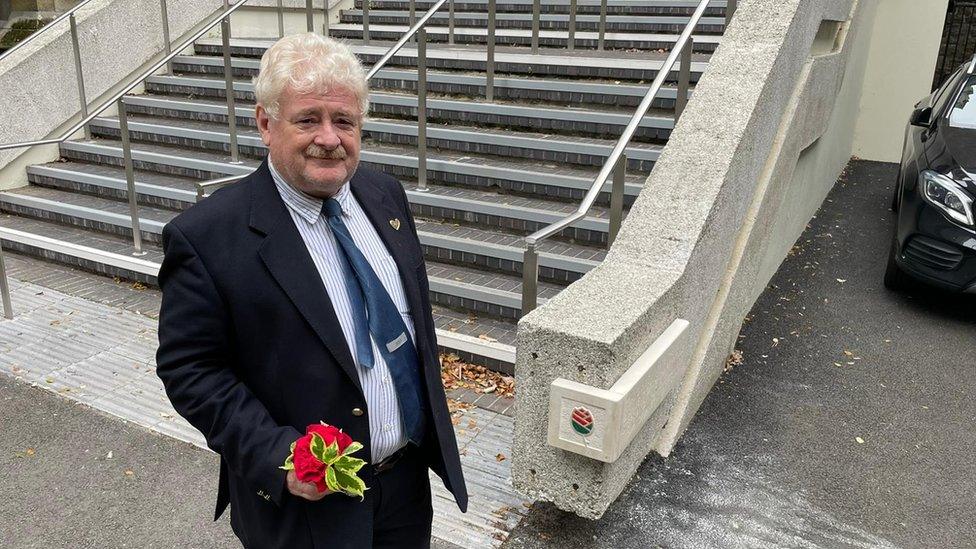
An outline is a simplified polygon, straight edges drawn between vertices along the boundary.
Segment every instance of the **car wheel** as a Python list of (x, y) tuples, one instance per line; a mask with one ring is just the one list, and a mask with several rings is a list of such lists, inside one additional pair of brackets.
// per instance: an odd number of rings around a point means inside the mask
[(897, 245), (894, 237), (890, 248), (884, 278), (884, 284), (887, 289), (894, 291), (903, 291), (908, 289), (912, 284), (912, 280), (898, 265), (896, 261), (897, 249)]

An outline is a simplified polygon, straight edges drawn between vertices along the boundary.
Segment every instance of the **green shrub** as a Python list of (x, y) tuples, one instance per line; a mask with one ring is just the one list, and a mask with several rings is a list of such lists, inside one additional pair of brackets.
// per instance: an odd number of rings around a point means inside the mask
[(50, 19), (27, 19), (14, 22), (9, 30), (0, 37), (0, 52), (6, 51), (32, 34), (50, 22)]

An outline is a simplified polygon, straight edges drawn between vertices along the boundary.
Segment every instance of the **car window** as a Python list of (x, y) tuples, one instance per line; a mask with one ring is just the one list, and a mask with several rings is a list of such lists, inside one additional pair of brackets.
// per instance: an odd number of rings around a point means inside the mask
[(933, 119), (938, 114), (943, 112), (943, 108), (947, 102), (953, 97), (956, 86), (964, 73), (964, 69), (958, 69), (938, 91), (937, 95), (933, 103)]
[(949, 126), (959, 128), (976, 129), (976, 96), (976, 76), (971, 76), (963, 86), (958, 96), (949, 113)]

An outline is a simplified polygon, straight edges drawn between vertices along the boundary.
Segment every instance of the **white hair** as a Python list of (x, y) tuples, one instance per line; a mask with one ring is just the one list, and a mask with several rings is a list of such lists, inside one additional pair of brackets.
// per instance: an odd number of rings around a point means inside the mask
[(336, 40), (309, 32), (286, 36), (271, 46), (262, 56), (259, 73), (253, 80), (257, 102), (262, 105), (271, 118), (278, 119), (280, 107), (279, 101), (282, 93), (289, 87), (300, 94), (317, 92), (321, 93), (341, 88), (352, 93), (358, 100), (362, 116), (366, 114), (369, 104), (366, 73), (358, 59), (348, 46)]

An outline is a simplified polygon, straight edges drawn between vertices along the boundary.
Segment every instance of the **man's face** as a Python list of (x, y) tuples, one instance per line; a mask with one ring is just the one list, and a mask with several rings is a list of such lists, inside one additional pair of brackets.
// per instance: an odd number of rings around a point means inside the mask
[(288, 182), (306, 194), (324, 199), (333, 196), (352, 176), (356, 169), (359, 159), (362, 118), (359, 103), (353, 94), (341, 88), (325, 93), (297, 94), (289, 86), (279, 98), (279, 119), (270, 118), (263, 106), (259, 104), (256, 109), (257, 122), (263, 141), (269, 148), (271, 160), (278, 171)]

